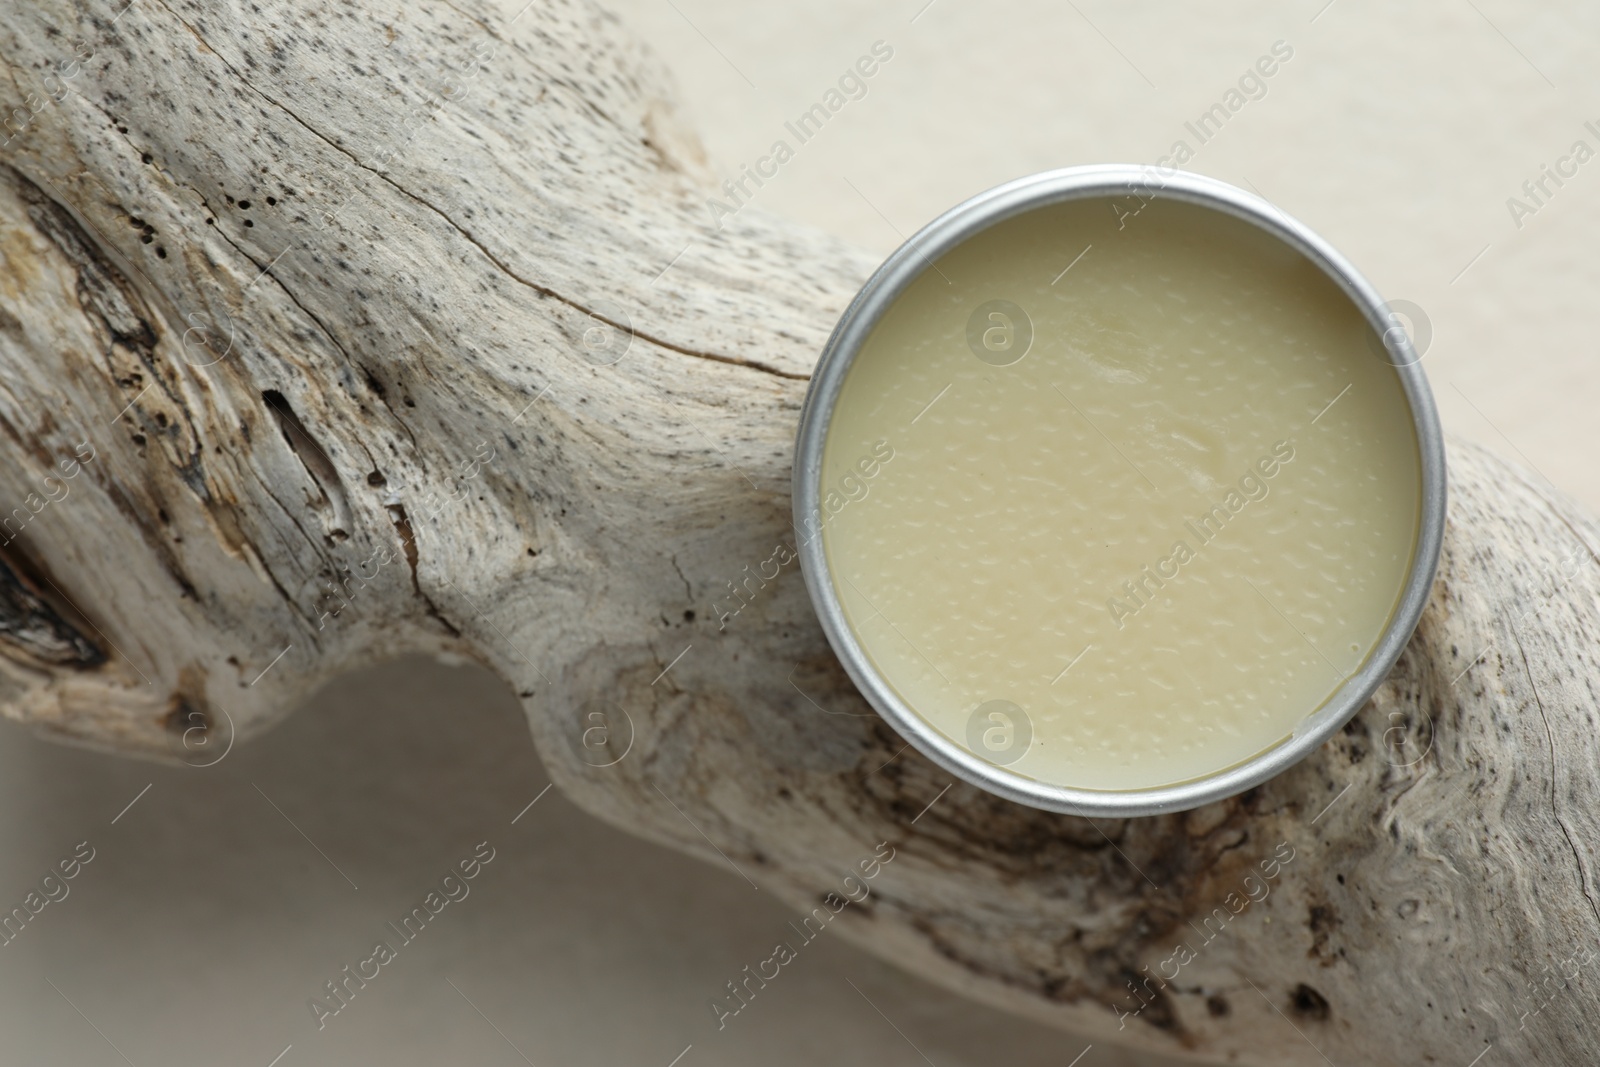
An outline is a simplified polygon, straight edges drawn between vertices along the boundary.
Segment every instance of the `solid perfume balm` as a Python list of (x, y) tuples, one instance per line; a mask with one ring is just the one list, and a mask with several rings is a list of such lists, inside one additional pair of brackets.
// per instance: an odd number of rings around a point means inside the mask
[(1362, 309), (1325, 269), (1276, 234), (1213, 206), (1156, 193), (1131, 210), (1107, 196), (1085, 196), (1037, 207), (986, 226), (926, 261), (875, 321), (836, 387), (816, 475), (816, 523), (831, 587), (851, 639), (886, 691), (951, 745), (1016, 778), (1079, 791), (1151, 791), (1215, 776), (1277, 749), (1366, 666), (1392, 625), (1417, 561), (1424, 500), (1424, 458), (1404, 377)]

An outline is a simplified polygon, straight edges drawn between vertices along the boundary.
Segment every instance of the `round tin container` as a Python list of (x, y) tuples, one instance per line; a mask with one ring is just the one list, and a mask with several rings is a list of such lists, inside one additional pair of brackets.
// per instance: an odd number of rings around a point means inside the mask
[(793, 489), (796, 530), (807, 528), (808, 517), (820, 514), (823, 455), (832, 413), (849, 368), (877, 324), (908, 286), (944, 254), (1000, 221), (1067, 200), (1132, 196), (1168, 198), (1216, 210), (1268, 233), (1301, 254), (1334, 282), (1371, 325), (1373, 349), (1395, 367), (1413, 420), (1420, 465), (1419, 525), (1410, 569), (1390, 621), (1367, 660), (1280, 745), (1211, 775), (1163, 787), (1134, 790), (1097, 790), (1054, 785), (1022, 775), (980, 757), (933, 726), (903, 700), (872, 664), (846, 620), (820, 536), (801, 540), (799, 555), (807, 587), (831, 646), (866, 699), (911, 744), (937, 764), (973, 785), (1026, 805), (1075, 815), (1126, 817), (1186, 810), (1243, 792), (1299, 762), (1350, 720), (1377, 688), (1402, 652), (1424, 609), (1438, 563), (1445, 521), (1446, 477), (1442, 437), (1432, 395), (1410, 339), (1387, 304), (1349, 262), (1312, 231), (1253, 194), (1204, 176), (1137, 165), (1096, 165), (1053, 171), (1019, 179), (975, 196), (935, 219), (894, 252), (865, 284), (838, 322), (814, 373), (799, 423)]

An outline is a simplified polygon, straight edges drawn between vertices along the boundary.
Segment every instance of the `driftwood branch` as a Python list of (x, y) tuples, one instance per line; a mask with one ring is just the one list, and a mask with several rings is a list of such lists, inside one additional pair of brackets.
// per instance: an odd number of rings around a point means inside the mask
[(833, 239), (754, 211), (708, 212), (711, 178), (653, 63), (610, 17), (582, 2), (539, 4), (510, 15), (479, 4), (29, 0), (0, 24), (5, 141), (0, 157), (0, 692), (6, 713), (53, 736), (134, 753), (189, 760), (265, 728), (335, 674), (411, 651), (480, 661), (517, 688), (540, 752), (559, 786), (595, 815), (737, 870), (808, 911), (880, 840), (894, 843), (893, 873), (836, 925), (871, 950), (986, 1001), (1114, 1040), (1254, 1064), (1469, 1062), (1491, 1045), (1501, 1062), (1584, 1063), (1600, 1042), (1584, 981), (1598, 936), (1594, 636), (1600, 632), (1600, 526), (1521, 470), (1465, 445), (1452, 447), (1450, 528), (1434, 598), (1405, 656), (1369, 707), (1315, 757), (1250, 794), (1185, 815), (1100, 823), (1032, 811), (956, 785), (888, 730), (857, 697), (824, 643), (793, 562), (788, 490), (794, 424), (816, 353), (871, 262)]

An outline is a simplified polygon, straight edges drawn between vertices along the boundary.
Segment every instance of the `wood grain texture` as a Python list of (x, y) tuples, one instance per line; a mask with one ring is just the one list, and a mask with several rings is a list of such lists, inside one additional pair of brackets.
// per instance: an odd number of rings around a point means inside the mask
[(584, 3), (537, 3), (511, 18), (487, 6), (139, 0), (127, 9), (37, 0), (0, 25), (0, 104), (13, 117), (0, 161), (0, 541), (0, 691), (6, 713), (60, 738), (171, 760), (265, 728), (334, 675), (410, 651), (479, 661), (515, 686), (550, 774), (584, 808), (631, 831), (702, 856), (809, 910), (880, 840), (894, 843), (895, 891), (843, 912), (838, 927), (874, 952), (983, 1000), (1113, 1041), (1238, 1063), (1468, 1063), (1486, 1049), (1521, 1062), (1583, 1062), (1600, 1033), (1577, 982), (1597, 943), (1594, 666), (1600, 527), (1522, 471), (1472, 447), (1452, 446), (1450, 522), (1435, 595), (1406, 654), (1368, 708), (1310, 760), (1247, 795), (1185, 815), (1098, 822), (1032, 811), (955, 784), (871, 714), (829, 653), (792, 562), (760, 578), (735, 616), (729, 591), (793, 546), (788, 489), (793, 435), (809, 372), (832, 324), (873, 264), (838, 241), (747, 209), (711, 229), (705, 165), (654, 63), (608, 15)]

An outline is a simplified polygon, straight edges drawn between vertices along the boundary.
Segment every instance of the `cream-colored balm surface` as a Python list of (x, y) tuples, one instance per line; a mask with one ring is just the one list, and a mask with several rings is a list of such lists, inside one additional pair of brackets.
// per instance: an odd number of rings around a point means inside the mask
[(1133, 217), (1098, 199), (1036, 210), (986, 230), (929, 266), (879, 323), (847, 375), (827, 432), (819, 529), (846, 619), (873, 663), (908, 705), (951, 739), (993, 763), (1050, 784), (1102, 790), (1146, 789), (1222, 771), (1282, 742), (1367, 659), (1395, 609), (1417, 544), (1421, 461), (1399, 377), (1358, 309), (1309, 261), (1266, 234), (1212, 210), (1158, 198)]

